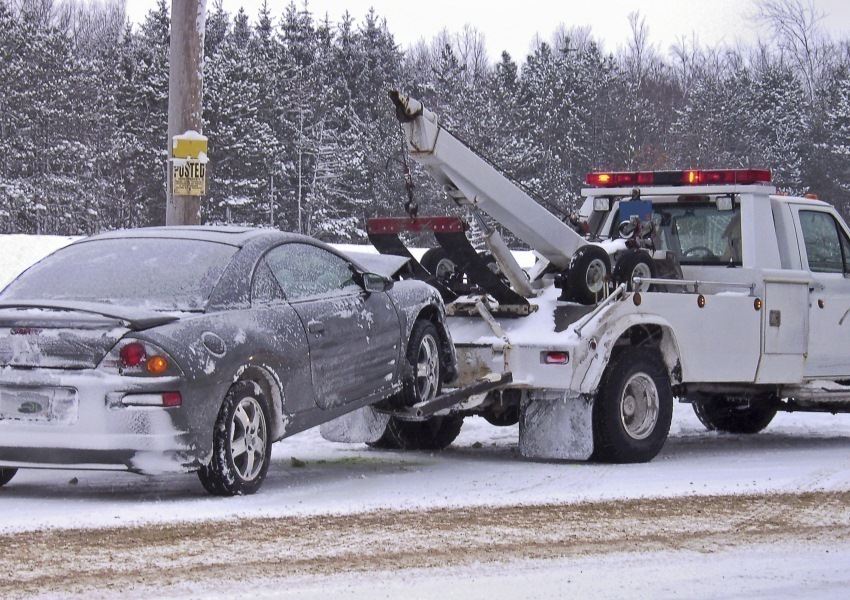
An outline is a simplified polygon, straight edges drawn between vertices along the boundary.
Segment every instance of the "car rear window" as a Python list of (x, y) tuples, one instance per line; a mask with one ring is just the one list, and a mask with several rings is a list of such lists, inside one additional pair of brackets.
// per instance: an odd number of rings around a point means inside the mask
[(137, 305), (156, 310), (202, 310), (225, 268), (236, 251), (236, 247), (207, 241), (157, 238), (127, 238), (117, 239), (93, 240), (68, 246), (45, 258), (18, 277), (0, 295), (0, 301), (25, 300), (60, 300), (98, 302), (121, 305)]

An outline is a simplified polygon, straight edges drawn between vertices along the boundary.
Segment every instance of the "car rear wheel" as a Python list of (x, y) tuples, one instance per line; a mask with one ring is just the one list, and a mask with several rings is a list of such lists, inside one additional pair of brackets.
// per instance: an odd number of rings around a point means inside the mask
[[(443, 363), (440, 337), (434, 324), (426, 320), (420, 320), (415, 323), (409, 340), (406, 358), (412, 370), (412, 375), (404, 380), (400, 404), (408, 407), (437, 397), (441, 390), (443, 371)], [(463, 423), (463, 417), (453, 416), (437, 416), (423, 421), (412, 421), (391, 417), (382, 437), (369, 445), (376, 448), (387, 449), (443, 449), (452, 443), (459, 433)]]
[(6, 484), (14, 477), (17, 472), (17, 468), (2, 468), (0, 471), (0, 487)]
[(250, 380), (233, 384), (222, 405), (214, 428), (212, 457), (208, 465), (203, 466), (197, 473), (205, 489), (212, 494), (226, 496), (253, 494), (262, 486), (270, 461), (272, 440), (269, 430), (270, 417), (267, 400), (258, 385)]

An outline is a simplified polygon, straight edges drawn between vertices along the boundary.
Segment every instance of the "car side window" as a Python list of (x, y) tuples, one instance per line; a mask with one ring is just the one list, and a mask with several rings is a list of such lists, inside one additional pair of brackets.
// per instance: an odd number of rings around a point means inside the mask
[(267, 261), (263, 258), (256, 268), (252, 284), (252, 302), (267, 303), (285, 299), (280, 286)]
[(266, 259), (285, 296), (291, 300), (306, 297), (331, 293), (347, 290), (352, 291), (360, 289), (354, 280), (353, 273), (348, 262), (332, 253), (318, 247), (299, 243), (287, 243), (273, 249), (266, 255)]
[(814, 272), (833, 273), (845, 273), (850, 272), (850, 241), (840, 228), (831, 214), (818, 211), (801, 211), (799, 213), (800, 224), (803, 236), (809, 269)]

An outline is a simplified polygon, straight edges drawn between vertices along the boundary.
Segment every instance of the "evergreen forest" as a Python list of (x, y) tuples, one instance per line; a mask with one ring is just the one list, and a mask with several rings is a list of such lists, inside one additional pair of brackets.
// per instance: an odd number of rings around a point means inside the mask
[[(814, 5), (798, 0), (761, 0), (754, 18), (767, 33), (746, 46), (705, 47), (692, 37), (660, 50), (639, 13), (630, 15), (631, 36), (606, 49), (590, 29), (562, 26), (530, 43), (528, 56), (488, 56), (483, 35), (472, 25), (402, 48), (379, 14), (326, 16), (314, 14), (305, 0), (274, 14), (266, 2), (257, 14), (227, 13), (219, 0), (207, 5), (204, 76), (204, 133), (209, 139), (208, 190), (202, 201), (203, 222), (248, 224), (306, 233), (330, 242), (363, 242), (366, 217), (403, 215), (402, 137), (386, 90), (398, 88), (423, 101), (452, 132), (536, 195), (539, 201), (559, 215), (575, 210), (587, 172), (600, 169), (769, 168), (780, 191), (792, 194), (815, 193), (847, 214), (850, 209), (850, 41), (830, 38)], [(113, 229), (164, 224), (167, 140), (169, 4), (163, 0), (138, 24), (128, 23), (122, 0), (0, 0), (0, 232), (78, 235)], [(445, 214), (453, 208), (423, 170), (413, 167), (420, 214)]]

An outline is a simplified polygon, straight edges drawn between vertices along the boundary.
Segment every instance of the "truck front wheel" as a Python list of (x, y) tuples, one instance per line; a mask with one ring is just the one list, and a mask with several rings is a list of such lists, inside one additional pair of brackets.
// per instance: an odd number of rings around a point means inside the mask
[(617, 354), (605, 371), (593, 408), (594, 448), (592, 459), (602, 462), (621, 463), (648, 462), (656, 456), (665, 443), (671, 423), (673, 408), (673, 398), (667, 368), (659, 354), (653, 350), (629, 346)]
[(719, 395), (701, 396), (692, 400), (693, 409), (700, 422), (709, 430), (715, 430), (738, 434), (755, 434), (767, 427), (774, 417), (777, 411), (776, 402), (771, 397), (760, 397), (738, 400)]

